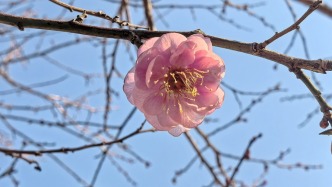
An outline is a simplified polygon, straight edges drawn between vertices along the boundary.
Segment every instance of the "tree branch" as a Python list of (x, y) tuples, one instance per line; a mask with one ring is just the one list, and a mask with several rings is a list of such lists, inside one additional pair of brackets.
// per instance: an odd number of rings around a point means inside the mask
[(146, 19), (147, 19), (149, 30), (153, 30), (151, 31), (155, 30), (155, 29), (152, 13), (152, 4), (151, 0), (143, 0), (144, 6), (144, 10)]
[(126, 26), (136, 28), (148, 29), (148, 28), (144, 26), (136, 25), (132, 24), (127, 21), (123, 21), (119, 19), (120, 18), (116, 16), (112, 18), (112, 17), (101, 11), (96, 12), (98, 11), (87, 10), (70, 5), (62, 2), (58, 0), (48, 0), (58, 5), (67, 9), (72, 12), (75, 11), (80, 12), (85, 14), (90, 15), (104, 19), (111, 21), (112, 23), (116, 23), (120, 26)]
[(260, 44), (258, 45), (259, 49), (263, 49), (264, 48), (271, 43), (284, 35), (292, 31), (293, 30), (301, 28), (298, 26), (313, 12), (317, 9), (322, 2), (321, 0), (317, 0), (311, 4), (309, 8), (296, 22), (287, 28), (280, 32), (278, 32), (273, 36), (267, 40)]
[[(294, 69), (290, 69), (296, 76), (296, 77), (302, 81), (309, 90), (313, 96), (314, 96), (320, 107), (320, 111), (324, 114), (322, 119), (320, 123), (327, 122), (325, 123), (329, 122), (332, 128), (332, 115), (330, 111), (332, 110), (332, 107), (328, 105), (328, 104), (324, 98), (323, 97), (321, 93), (310, 80), (303, 72), (301, 69), (295, 68)], [(321, 133), (319, 134), (327, 135), (331, 135), (332, 133), (332, 129), (331, 129), (324, 131)]]
[[(321, 4), (319, 8), (318, 7), (318, 11), (319, 11), (324, 14), (330, 17), (332, 17), (332, 8), (326, 4)], [(313, 0), (299, 0), (296, 2), (299, 2), (303, 4), (311, 6), (310, 5), (315, 1)]]
[(28, 154), (37, 156), (41, 156), (42, 154), (49, 153), (63, 153), (74, 152), (90, 148), (103, 146), (107, 145), (111, 145), (117, 143), (121, 143), (125, 140), (135, 135), (140, 134), (145, 132), (149, 132), (152, 130), (148, 130), (142, 131), (141, 130), (143, 126), (142, 124), (137, 130), (119, 139), (114, 140), (114, 141), (91, 144), (76, 147), (68, 148), (70, 147), (64, 148), (53, 149), (43, 150), (35, 150), (37, 151), (29, 150), (18, 150), (2, 148), (0, 146), (0, 152), (3, 152), (4, 154), (11, 155), (15, 155), (20, 154), (18, 155), (24, 154)]
[(218, 185), (219, 186), (224, 186), (214, 171), (213, 168), (207, 161), (202, 154), (197, 145), (194, 141), (193, 139), (187, 131), (186, 133), (184, 133), (187, 139), (190, 143), (199, 157), (202, 162), (207, 168), (212, 176), (213, 176), (214, 180), (214, 183)]
[(238, 172), (241, 165), (245, 159), (249, 159), (250, 157), (250, 148), (256, 140), (262, 137), (262, 134), (261, 133), (259, 134), (258, 135), (253, 137), (249, 142), (246, 149), (243, 154), (237, 165), (234, 170), (231, 176), (229, 181), (227, 181), (226, 186), (226, 187), (230, 186), (233, 182), (235, 176)]
[[(130, 30), (124, 29), (109, 28), (86, 25), (73, 21), (61, 21), (30, 18), (20, 17), (2, 13), (0, 13), (0, 23), (15, 26), (22, 30), (25, 28), (31, 28), (49, 30), (57, 31), (80, 34), (92, 36), (127, 40), (132, 41), (136, 40), (137, 35), (141, 39), (147, 39), (153, 37), (159, 37), (164, 34), (174, 32), (189, 36), (196, 33), (195, 31), (189, 32), (165, 31)], [(213, 45), (219, 47), (253, 55), (267, 59), (289, 67), (295, 67), (321, 73), (326, 73), (326, 71), (332, 71), (332, 60), (308, 60), (289, 56), (265, 49), (257, 50), (257, 43), (246, 43), (215, 37), (216, 36), (204, 35), (211, 39)]]

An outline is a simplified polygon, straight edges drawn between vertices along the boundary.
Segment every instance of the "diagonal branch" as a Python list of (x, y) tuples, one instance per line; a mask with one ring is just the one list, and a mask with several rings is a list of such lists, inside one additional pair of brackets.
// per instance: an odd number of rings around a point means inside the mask
[(220, 186), (224, 186), (220, 180), (219, 179), (217, 175), (214, 171), (213, 168), (207, 161), (202, 154), (202, 153), (199, 149), (197, 145), (194, 141), (190, 134), (187, 132), (185, 133), (184, 133), (187, 139), (194, 149), (198, 156), (201, 160), (204, 165), (206, 166), (210, 173), (213, 177), (214, 181), (214, 183)]
[[(313, 95), (320, 106), (320, 110), (324, 115), (322, 119), (323, 122), (329, 122), (332, 127), (332, 115), (330, 111), (332, 110), (332, 107), (328, 105), (328, 104), (324, 98), (323, 97), (321, 93), (310, 80), (303, 72), (301, 69), (295, 68), (294, 69), (290, 69), (296, 76), (296, 77), (302, 81), (309, 90), (311, 93)], [(332, 129), (330, 129), (328, 130), (321, 133), (322, 134), (332, 135)]]
[(250, 149), (254, 142), (258, 139), (262, 137), (262, 134), (261, 133), (259, 134), (258, 135), (253, 137), (249, 142), (246, 149), (243, 154), (237, 165), (234, 170), (230, 178), (231, 179), (227, 181), (226, 186), (226, 187), (230, 186), (233, 182), (235, 176), (238, 172), (240, 167), (245, 159), (249, 159), (250, 158), (249, 154), (250, 156)]
[(292, 31), (300, 28), (299, 25), (313, 12), (317, 9), (322, 2), (322, 0), (317, 0), (311, 4), (309, 8), (296, 22), (282, 31), (280, 32), (278, 32), (273, 36), (267, 40), (260, 44), (258, 44), (258, 50), (261, 49), (265, 48), (268, 45), (279, 38)]
[[(330, 17), (332, 17), (332, 8), (326, 4), (324, 2), (323, 5), (322, 3), (318, 9), (318, 11), (319, 11), (324, 14)], [(298, 0), (295, 2), (299, 2), (303, 4), (311, 6), (310, 5), (315, 1), (313, 0)]]

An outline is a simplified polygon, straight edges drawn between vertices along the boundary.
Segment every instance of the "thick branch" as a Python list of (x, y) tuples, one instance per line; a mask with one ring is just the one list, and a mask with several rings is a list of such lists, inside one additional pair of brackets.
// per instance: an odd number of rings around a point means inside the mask
[[(73, 33), (93, 36), (127, 40), (131, 41), (135, 40), (136, 35), (141, 39), (147, 39), (153, 37), (159, 37), (165, 33), (176, 32), (188, 36), (196, 33), (195, 31), (191, 32), (163, 31), (130, 30), (92, 26), (83, 24), (73, 21), (61, 21), (41, 19), (27, 18), (0, 13), (0, 23), (15, 26), (22, 30), (25, 28), (31, 28), (49, 30)], [(216, 36), (204, 35), (210, 38), (214, 46), (220, 47), (261, 57), (289, 67), (295, 67), (320, 73), (324, 73), (327, 71), (332, 71), (332, 60), (309, 60), (297, 58), (285, 55), (265, 49), (256, 51), (258, 43), (246, 43), (215, 37)]]

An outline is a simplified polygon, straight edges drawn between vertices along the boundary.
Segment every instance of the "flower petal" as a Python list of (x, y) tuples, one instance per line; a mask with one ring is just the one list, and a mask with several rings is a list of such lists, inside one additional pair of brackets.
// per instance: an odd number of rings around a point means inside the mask
[(169, 129), (177, 125), (178, 125), (178, 123), (171, 119), (170, 116), (166, 114), (166, 111), (162, 111), (164, 112), (162, 113), (157, 116), (159, 124), (162, 126), (168, 127)]
[(206, 72), (208, 72), (204, 74), (203, 83), (198, 85), (197, 85), (199, 92), (212, 92), (216, 90), (219, 86), (221, 80), (225, 73), (225, 69), (224, 64), (219, 61), (214, 59), (215, 58), (207, 57), (202, 57), (195, 61), (195, 63), (190, 66), (191, 68)]
[[(222, 75), (221, 77), (223, 78), (224, 77), (225, 67), (223, 60), (217, 55), (214, 53), (210, 51), (202, 50), (195, 52), (195, 63), (191, 65), (199, 69), (201, 68), (204, 69), (208, 69), (217, 66), (217, 67), (221, 67)], [(204, 62), (203, 58), (204, 59), (206, 60), (205, 58), (211, 59)], [(203, 62), (200, 61), (203, 60)]]
[(209, 111), (207, 112), (207, 116), (208, 115), (215, 111), (215, 109), (220, 108), (222, 106), (224, 99), (224, 92), (220, 87), (216, 92), (215, 94), (218, 96), (218, 101), (214, 107)]
[(189, 130), (189, 129), (186, 128), (181, 125), (178, 125), (169, 130), (168, 131), (170, 134), (176, 137), (180, 136), (181, 134)]
[(155, 85), (158, 85), (158, 87), (164, 78), (164, 74), (166, 74), (168, 69), (167, 67), (168, 61), (163, 56), (159, 55), (157, 57), (150, 62), (146, 71), (145, 82), (147, 87), (150, 88)]
[(205, 112), (206, 115), (209, 114), (215, 110), (215, 108), (219, 108), (222, 104), (224, 99), (224, 91), (220, 88), (219, 87), (216, 91), (208, 93), (200, 93), (200, 95), (196, 96), (195, 101), (196, 104), (198, 105), (200, 113)]
[(214, 105), (219, 102), (219, 96), (216, 94), (220, 92), (217, 92), (217, 91), (219, 88), (217, 90), (213, 92), (205, 92), (201, 93), (195, 97), (195, 104), (196, 102), (199, 107), (204, 107)]
[(203, 114), (198, 111), (198, 109), (197, 105), (186, 103), (188, 102), (174, 101), (172, 105), (171, 103), (168, 108), (169, 109), (168, 112), (169, 115), (172, 119), (173, 120), (179, 124), (183, 125), (185, 127), (189, 128), (193, 128), (199, 125), (203, 120), (205, 116), (204, 112)]
[(133, 98), (133, 102), (136, 107), (141, 111), (143, 111), (143, 105), (146, 99), (151, 93), (150, 93), (151, 91), (142, 90), (137, 88), (138, 87), (135, 87), (132, 94)]
[(201, 50), (205, 50), (212, 51), (212, 44), (209, 38), (205, 37), (201, 34), (195, 34), (190, 36), (189, 36), (187, 40), (188, 41), (193, 41), (197, 44), (195, 50), (196, 51)]
[(176, 33), (168, 33), (163, 35), (155, 42), (154, 47), (158, 48), (160, 52), (161, 51), (166, 51), (171, 50), (168, 52), (172, 53), (176, 50), (177, 46), (181, 44), (180, 43), (187, 40), (186, 37), (180, 34)]
[(177, 49), (172, 55), (170, 59), (170, 62), (173, 66), (182, 68), (181, 67), (185, 68), (189, 65), (195, 62), (195, 54), (193, 49), (194, 49), (196, 45), (195, 42), (190, 41), (186, 41), (182, 43), (181, 43)]
[(138, 58), (137, 63), (136, 61), (135, 78), (135, 84), (138, 88), (143, 89), (147, 89), (146, 80), (146, 73), (149, 65), (151, 61), (153, 61), (159, 54), (158, 50), (154, 48), (152, 48), (142, 53)]
[(156, 115), (146, 115), (145, 113), (145, 117), (148, 122), (157, 130), (165, 131), (170, 129), (171, 128), (167, 126), (163, 126), (160, 124)]
[(135, 67), (133, 67), (127, 74), (124, 80), (124, 82), (123, 89), (127, 97), (127, 98), (131, 104), (134, 104), (133, 100), (133, 96), (132, 96), (134, 88), (135, 88), (135, 81), (134, 77)]
[(138, 56), (140, 55), (147, 50), (153, 47), (153, 46), (158, 39), (158, 37), (155, 37), (151, 38), (145, 41), (144, 44), (142, 44), (138, 50), (137, 55)]
[(147, 114), (150, 115), (156, 115), (160, 114), (163, 111), (162, 106), (163, 108), (163, 104), (165, 97), (165, 95), (157, 92), (158, 93), (153, 93), (147, 97), (146, 98), (143, 104), (142, 109), (143, 110), (142, 112)]

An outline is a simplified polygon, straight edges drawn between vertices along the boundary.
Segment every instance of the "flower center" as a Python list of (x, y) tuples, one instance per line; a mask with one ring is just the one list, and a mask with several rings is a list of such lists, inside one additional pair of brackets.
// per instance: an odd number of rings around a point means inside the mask
[(180, 95), (196, 97), (196, 96), (200, 94), (197, 92), (197, 87), (198, 81), (200, 81), (199, 85), (202, 85), (204, 76), (203, 75), (208, 72), (201, 71), (194, 69), (186, 69), (184, 70), (176, 70), (170, 71), (166, 74), (164, 76), (164, 84), (163, 86), (165, 90), (168, 95)]

